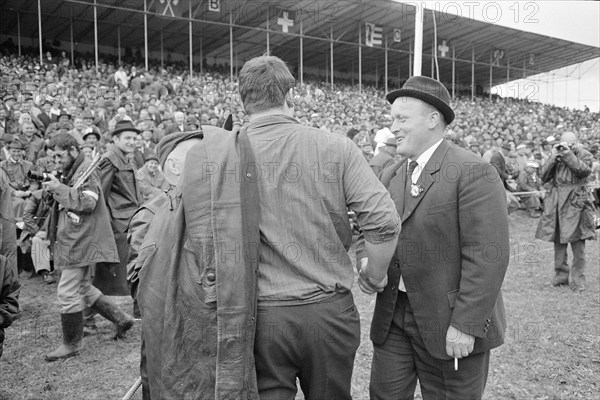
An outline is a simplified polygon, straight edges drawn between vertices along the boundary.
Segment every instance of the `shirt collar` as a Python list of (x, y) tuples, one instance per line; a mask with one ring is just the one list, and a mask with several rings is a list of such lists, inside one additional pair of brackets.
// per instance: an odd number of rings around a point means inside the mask
[[(442, 143), (443, 139), (441, 139), (430, 147), (419, 156), (416, 160), (418, 166), (413, 173), (413, 176), (417, 175), (418, 176), (425, 166), (435, 151), (439, 146)], [(412, 159), (408, 159), (408, 162), (412, 162)]]

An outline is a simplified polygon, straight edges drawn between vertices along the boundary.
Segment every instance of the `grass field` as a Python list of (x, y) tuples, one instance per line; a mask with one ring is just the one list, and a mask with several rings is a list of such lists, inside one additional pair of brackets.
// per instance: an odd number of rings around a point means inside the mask
[[(511, 240), (511, 259), (503, 289), (508, 325), (505, 345), (493, 351), (485, 400), (577, 399), (591, 400), (600, 398), (600, 305), (599, 276), (600, 260), (598, 240), (587, 242), (587, 290), (580, 294), (573, 293), (567, 288), (553, 288), (549, 283), (552, 277), (553, 252), (551, 244), (533, 239), (537, 221), (528, 218), (521, 211), (510, 216)], [(121, 399), (138, 375), (140, 327), (136, 325), (126, 339), (116, 342), (104, 337), (111, 332), (111, 323), (102, 319), (99, 325), (104, 334), (84, 338), (85, 348), (80, 356), (60, 362), (46, 363), (42, 357), (61, 341), (55, 285), (45, 285), (38, 279), (24, 280), (21, 295), (22, 315), (7, 332), (4, 355), (0, 362), (0, 400), (76, 400), (93, 399), (104, 400)], [(367, 399), (372, 345), (367, 337), (374, 304), (374, 297), (365, 295), (355, 288), (354, 292), (361, 316), (362, 328), (362, 343), (357, 353), (353, 381), (353, 395), (355, 399)], [(131, 300), (125, 297), (116, 299), (126, 310), (131, 310)], [(141, 400), (141, 390), (133, 398)]]

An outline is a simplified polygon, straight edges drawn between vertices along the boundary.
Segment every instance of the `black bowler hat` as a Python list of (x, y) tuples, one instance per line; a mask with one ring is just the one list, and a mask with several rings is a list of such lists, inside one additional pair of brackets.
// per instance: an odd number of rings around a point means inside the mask
[(394, 90), (386, 95), (386, 98), (391, 105), (399, 97), (412, 97), (428, 103), (438, 109), (444, 116), (447, 124), (449, 124), (454, 120), (455, 116), (454, 112), (450, 106), (450, 94), (444, 85), (438, 81), (428, 77), (420, 76), (413, 76), (407, 80), (401, 89)]
[(125, 120), (121, 120), (116, 123), (115, 128), (110, 135), (113, 136), (125, 131), (129, 131), (134, 132), (138, 134), (141, 133), (139, 129), (137, 129), (131, 121)]

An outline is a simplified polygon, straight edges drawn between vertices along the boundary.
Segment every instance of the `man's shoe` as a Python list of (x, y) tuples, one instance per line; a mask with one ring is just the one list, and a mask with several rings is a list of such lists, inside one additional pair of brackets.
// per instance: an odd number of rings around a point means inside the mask
[(569, 277), (565, 278), (558, 275), (555, 275), (552, 281), (552, 286), (554, 287), (567, 286), (569, 285), (568, 278)]
[(76, 313), (61, 314), (61, 323), (63, 338), (63, 343), (55, 350), (45, 355), (45, 360), (49, 362), (68, 358), (79, 355), (79, 353), (82, 347), (83, 327), (83, 319), (82, 312), (74, 312)]
[(579, 285), (572, 287), (572, 291), (575, 293), (581, 293), (585, 291), (585, 290), (584, 286)]
[(51, 284), (55, 283), (55, 278), (48, 272), (44, 272), (42, 276), (43, 280), (46, 284)]

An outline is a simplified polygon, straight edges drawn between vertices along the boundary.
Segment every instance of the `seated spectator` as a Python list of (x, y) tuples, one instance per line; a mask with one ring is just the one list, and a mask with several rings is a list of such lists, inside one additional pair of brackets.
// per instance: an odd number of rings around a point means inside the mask
[(144, 202), (147, 201), (158, 193), (168, 190), (170, 186), (161, 171), (158, 170), (159, 162), (156, 153), (150, 153), (146, 156), (144, 166), (136, 171), (136, 177)]
[(0, 163), (0, 168), (2, 168), (8, 177), (10, 186), (14, 189), (12, 199), (14, 210), (14, 214), (16, 219), (20, 220), (22, 216), (25, 203), (25, 199), (31, 195), (31, 191), (39, 189), (39, 183), (35, 181), (30, 181), (27, 174), (31, 171), (36, 171), (35, 165), (31, 162), (24, 159), (25, 148), (19, 140), (14, 139), (9, 146), (9, 151), (10, 155), (8, 159)]
[[(542, 191), (542, 184), (538, 174), (539, 166), (535, 161), (528, 161), (520, 172), (517, 180), (518, 186), (517, 190), (525, 192)], [(529, 195), (521, 196), (520, 197), (529, 213), (530, 217), (537, 218), (541, 215), (542, 206), (541, 205), (541, 201), (544, 197), (544, 193), (537, 193)]]

